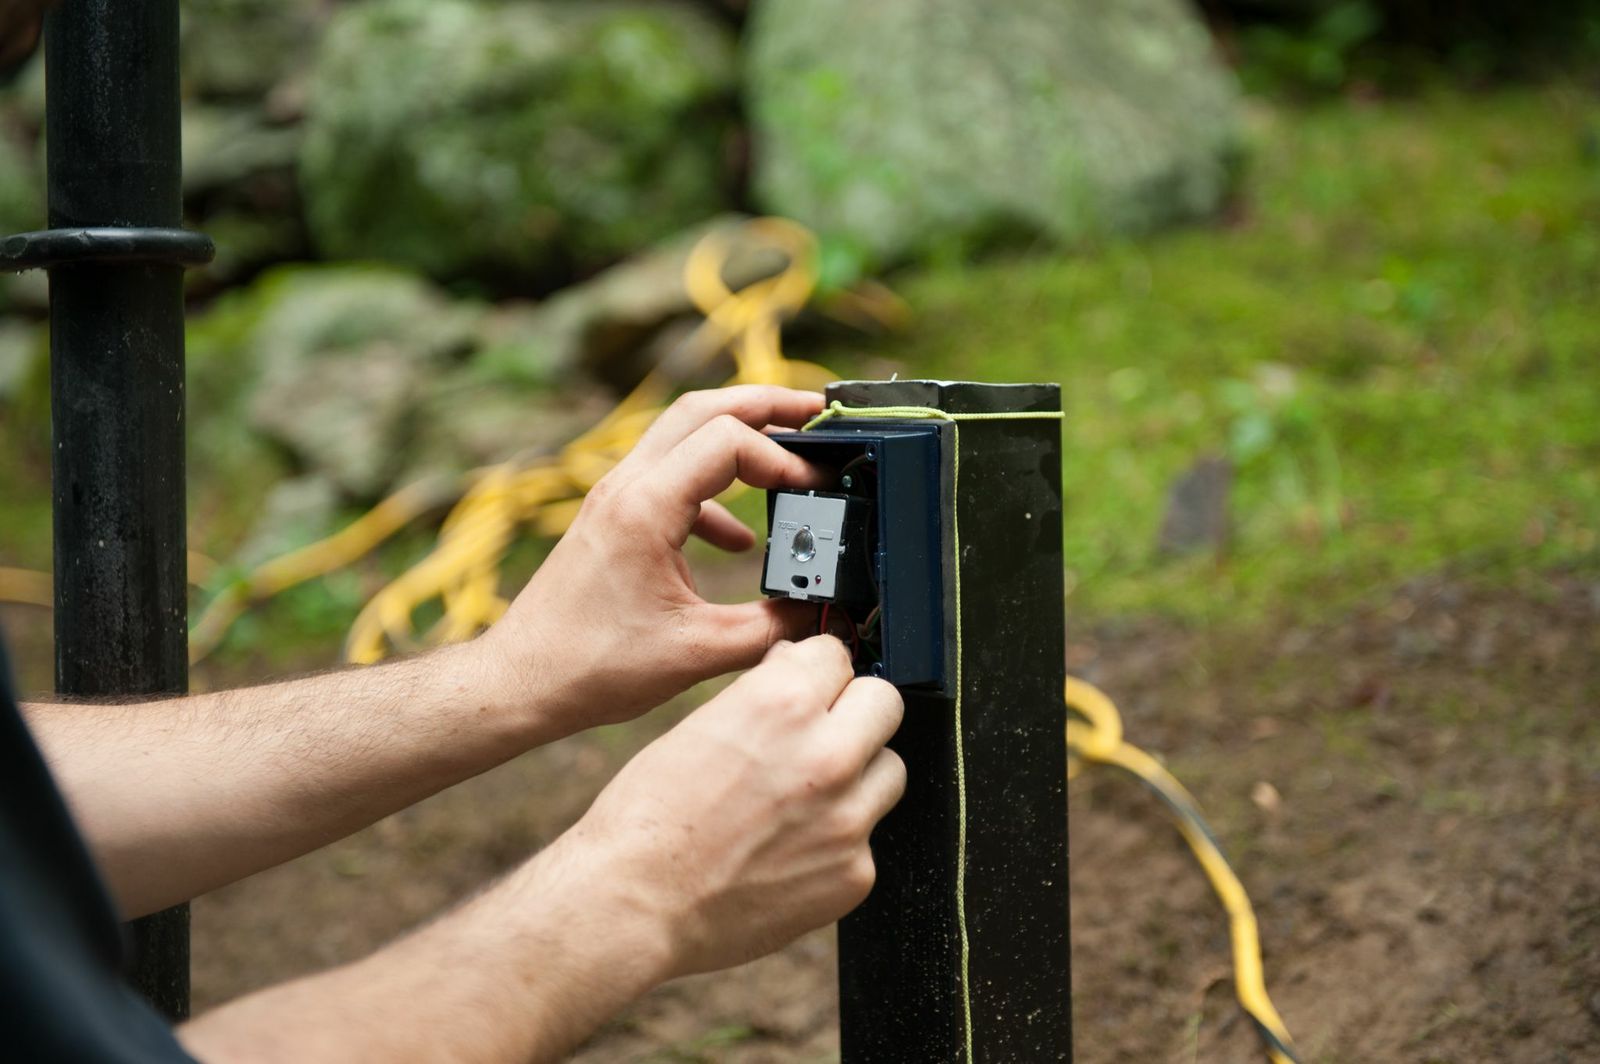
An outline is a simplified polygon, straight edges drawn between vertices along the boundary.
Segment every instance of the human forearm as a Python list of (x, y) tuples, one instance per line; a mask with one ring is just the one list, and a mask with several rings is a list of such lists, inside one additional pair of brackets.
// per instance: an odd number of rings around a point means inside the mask
[(475, 642), (372, 668), (349, 669), (252, 688), (139, 704), (33, 704), (23, 709), (123, 911), (131, 916), (159, 909), (307, 852), (560, 734), (559, 727), (523, 698), (540, 680), (532, 675), (520, 682), (515, 704), (491, 680), (493, 658)]
[(707, 602), (696, 591), (681, 549), (691, 533), (733, 550), (752, 547), (756, 537), (711, 500), (736, 479), (757, 486), (821, 486), (824, 476), (758, 430), (800, 424), (820, 409), (819, 395), (750, 386), (684, 396), (660, 417), (633, 451), (593, 488), (572, 527), (499, 623), (473, 643), (402, 662), (236, 691), (137, 705), (28, 706), (32, 727), (127, 914), (148, 912), (298, 855), (542, 742), (595, 725), (627, 721), (706, 678), (754, 664), (775, 640), (810, 627), (812, 612), (799, 604), (761, 600), (734, 606)]
[(259, 993), (200, 1017), (179, 1032), (193, 1054), (209, 1064), (342, 1061), (546, 1062), (561, 1058), (625, 1003), (667, 978), (742, 964), (844, 914), (866, 897), (875, 876), (869, 833), (905, 788), (905, 767), (884, 745), (903, 717), (900, 695), (882, 680), (853, 679), (849, 653), (830, 636), (779, 646), (763, 662), (632, 759), (568, 833), (485, 894), (398, 944), (354, 965)]
[(564, 838), (544, 853), (462, 907), (363, 961), (254, 994), (213, 1011), (179, 1029), (187, 1049), (206, 1064), (367, 1060), (538, 1064), (559, 1059), (623, 1006), (671, 974), (670, 939), (656, 910), (594, 860), (598, 849)]

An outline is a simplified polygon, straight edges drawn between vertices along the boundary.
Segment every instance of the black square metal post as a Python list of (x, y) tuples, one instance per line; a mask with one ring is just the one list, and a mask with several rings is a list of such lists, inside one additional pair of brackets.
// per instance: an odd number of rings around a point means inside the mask
[[(959, 421), (959, 497), (962, 597), (962, 709), (967, 811), (965, 914), (970, 946), (967, 980), (972, 1020), (972, 1060), (967, 1059), (957, 895), (958, 797), (953, 697), (907, 693), (905, 722), (891, 745), (908, 764), (907, 794), (872, 837), (879, 881), (865, 904), (842, 922), (839, 929), (842, 1064), (1047, 1064), (1072, 1058), (1063, 690), (1064, 622), (1060, 420), (1047, 419)], [(950, 413), (1059, 412), (1059, 386), (902, 381), (840, 383), (827, 394), (848, 406), (930, 406)]]
[[(45, 30), (48, 230), (7, 236), (0, 244), (0, 269), (49, 268), (53, 479), (56, 682), (60, 695), (90, 697), (183, 693), (187, 687), (183, 304), (182, 267), (210, 259), (211, 241), (181, 229), (177, 0), (65, 0), (47, 18)], [(188, 908), (182, 905), (132, 922), (133, 982), (166, 1016), (181, 1020), (189, 1010)]]

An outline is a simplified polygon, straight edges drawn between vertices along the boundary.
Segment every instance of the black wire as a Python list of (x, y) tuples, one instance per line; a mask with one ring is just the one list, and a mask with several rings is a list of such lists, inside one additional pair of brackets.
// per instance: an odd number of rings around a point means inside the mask
[(844, 466), (840, 468), (838, 474), (841, 478), (852, 469), (869, 461), (867, 454), (861, 454), (847, 462)]
[(1268, 1044), (1270, 1048), (1281, 1054), (1295, 1064), (1302, 1064), (1301, 1059), (1295, 1051), (1281, 1040), (1262, 1020), (1247, 1009), (1243, 1009), (1255, 1027), (1262, 1040)]

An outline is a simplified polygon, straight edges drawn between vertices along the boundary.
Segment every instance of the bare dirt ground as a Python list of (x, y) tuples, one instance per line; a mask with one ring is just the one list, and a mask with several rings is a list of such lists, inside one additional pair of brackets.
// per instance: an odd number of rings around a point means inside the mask
[[(1308, 1061), (1494, 1061), (1535, 1064), (1600, 1060), (1600, 585), (1556, 577), (1540, 592), (1481, 591), (1456, 582), (1421, 581), (1330, 624), (1203, 631), (1152, 622), (1076, 630), (1068, 643), (1069, 664), (1120, 700), (1131, 739), (1164, 756), (1206, 806), (1258, 906), (1271, 988)], [(198, 900), (194, 909), (195, 1004), (200, 1008), (261, 985), (357, 956), (430, 915), (561, 832), (629, 755), (686, 709), (687, 702), (641, 724), (592, 734), (532, 753), (316, 854)], [(1110, 769), (1089, 769), (1070, 789), (1076, 1060), (1245, 1061), (1264, 1059), (1231, 997), (1225, 923), (1206, 885), (1152, 798)], [(748, 968), (665, 986), (599, 1033), (576, 1059), (599, 1062), (819, 1062), (837, 1059), (832, 934), (817, 933)]]

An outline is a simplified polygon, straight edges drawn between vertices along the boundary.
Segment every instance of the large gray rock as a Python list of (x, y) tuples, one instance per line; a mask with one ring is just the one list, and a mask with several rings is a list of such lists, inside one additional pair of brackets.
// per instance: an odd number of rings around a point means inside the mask
[(433, 380), (415, 411), (416, 433), (409, 449), (407, 466), (396, 483), (407, 483), (428, 475), (455, 472), (512, 459), (553, 454), (599, 420), (615, 403), (615, 395), (598, 386), (581, 380), (574, 381), (557, 393), (494, 380), (469, 367)]
[(327, 15), (328, 0), (180, 0), (180, 64), (185, 89), (188, 95), (205, 99), (238, 98), (258, 101), (277, 86), (302, 74)]
[(603, 387), (578, 379), (554, 394), (548, 380), (532, 381), (520, 372), (507, 373), (490, 358), (504, 328), (480, 303), (453, 300), (420, 278), (391, 268), (349, 265), (298, 265), (272, 269), (248, 287), (230, 293), (189, 325), (189, 386), (201, 465), (240, 466), (240, 462), (210, 462), (214, 452), (242, 454), (263, 438), (291, 453), (305, 491), (318, 498), (328, 491), (341, 500), (369, 500), (424, 475), (456, 472), (518, 454), (549, 453), (596, 420), (615, 400)]
[(723, 27), (694, 9), (667, 3), (489, 3), (482, 0), (373, 0), (341, 9), (329, 29), (312, 84), (300, 175), (314, 237), (331, 256), (382, 258), (439, 276), (523, 274), (600, 262), (658, 239), (717, 211), (722, 199), (727, 119), (721, 116), (735, 77), (731, 38)]
[(872, 262), (1019, 234), (1068, 242), (1091, 235), (1142, 231), (1214, 210), (1226, 193), (1237, 142), (1236, 86), (1214, 54), (1206, 29), (1185, 0), (880, 0), (757, 0), (748, 29), (747, 89), (756, 133), (755, 190), (765, 208), (807, 223)]
[(272, 172), (293, 172), (302, 136), (298, 127), (267, 122), (255, 108), (197, 105), (184, 107), (182, 118), (183, 188), (186, 199), (207, 197), (246, 185), (259, 174)]
[(190, 224), (212, 236), (218, 253), (209, 265), (185, 274), (191, 290), (220, 287), (258, 270), (262, 264), (307, 256), (310, 248), (300, 210), (295, 174), (300, 138), (299, 126), (268, 121), (259, 108), (239, 104), (186, 104), (182, 115), (183, 181)]
[(505, 305), (486, 321), (484, 350), (476, 357), (480, 367), (499, 379), (545, 385), (572, 378), (576, 371), (606, 382), (622, 392), (632, 388), (659, 360), (658, 338), (670, 340), (669, 325), (701, 318), (685, 289), (684, 272), (689, 253), (704, 238), (715, 234), (728, 249), (722, 275), (734, 290), (778, 271), (785, 264), (782, 255), (747, 232), (744, 216), (729, 214), (688, 229), (534, 305)]
[[(409, 462), (414, 410), (432, 384), (470, 351), (479, 307), (453, 303), (422, 280), (397, 271), (357, 266), (280, 267), (229, 298), (190, 329), (195, 391), (221, 388), (216, 376), (223, 373), (240, 390), (243, 410), (251, 428), (292, 451), (303, 469), (326, 476), (350, 497), (367, 498), (382, 493)], [(226, 404), (220, 395), (210, 408)]]

